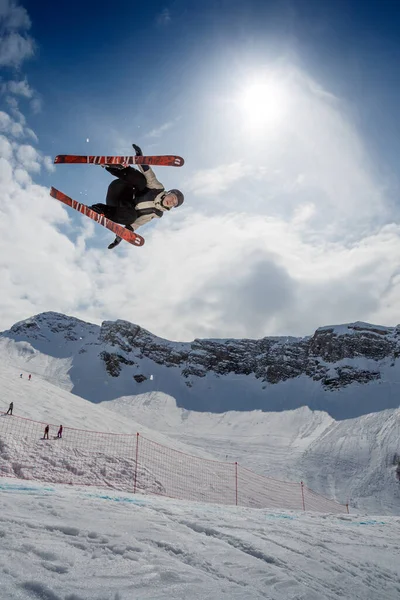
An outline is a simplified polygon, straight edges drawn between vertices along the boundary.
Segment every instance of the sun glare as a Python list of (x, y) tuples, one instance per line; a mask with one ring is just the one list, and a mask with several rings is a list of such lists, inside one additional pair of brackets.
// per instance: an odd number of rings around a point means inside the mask
[(280, 122), (284, 114), (287, 102), (287, 92), (282, 84), (278, 82), (271, 81), (269, 82), (262, 82), (250, 84), (240, 95), (239, 104), (248, 125), (254, 127), (270, 127), (277, 126)]

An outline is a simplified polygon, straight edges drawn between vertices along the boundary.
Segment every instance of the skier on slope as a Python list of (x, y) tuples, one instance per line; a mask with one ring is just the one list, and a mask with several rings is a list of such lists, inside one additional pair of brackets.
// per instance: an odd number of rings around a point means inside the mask
[[(105, 167), (108, 172), (117, 178), (109, 185), (106, 198), (106, 204), (99, 203), (89, 207), (94, 211), (117, 223), (124, 225), (127, 229), (134, 231), (154, 218), (161, 218), (164, 212), (168, 211), (172, 208), (180, 206), (184, 200), (182, 192), (176, 189), (166, 191), (163, 184), (159, 182), (151, 168), (147, 165), (140, 165), (138, 170), (132, 167), (110, 166)], [(117, 235), (115, 239), (107, 248), (112, 249), (121, 242), (121, 238)], [(142, 152), (139, 146), (132, 144), (137, 156), (142, 156)]]

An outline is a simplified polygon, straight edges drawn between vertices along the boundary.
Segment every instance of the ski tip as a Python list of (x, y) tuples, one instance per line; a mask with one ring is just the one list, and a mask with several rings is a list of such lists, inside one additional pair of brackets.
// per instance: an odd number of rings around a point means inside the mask
[(139, 246), (139, 247), (144, 245), (145, 241), (146, 240), (142, 237), (137, 235), (135, 240), (134, 241), (134, 245)]
[(59, 164), (71, 162), (71, 161), (68, 160), (69, 156), (70, 155), (56, 155), (54, 159), (54, 164)]

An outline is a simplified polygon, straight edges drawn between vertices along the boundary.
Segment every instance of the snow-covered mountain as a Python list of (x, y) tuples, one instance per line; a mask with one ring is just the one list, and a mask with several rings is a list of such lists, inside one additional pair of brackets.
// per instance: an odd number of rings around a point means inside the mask
[[(6, 409), (8, 399), (13, 399), (21, 416), (64, 423), (68, 426), (119, 432), (146, 431), (149, 437), (171, 447), (184, 447), (186, 453), (213, 457), (223, 461), (235, 461), (261, 474), (294, 481), (304, 480), (315, 491), (344, 503), (350, 500), (353, 506), (376, 513), (400, 514), (399, 458), (400, 454), (400, 410), (385, 410), (351, 419), (337, 421), (326, 412), (311, 410), (306, 406), (308, 397), (300, 394), (305, 383), (332, 398), (327, 407), (332, 406), (336, 398), (343, 400), (342, 394), (353, 392), (353, 411), (364, 412), (364, 390), (372, 386), (375, 391), (396, 389), (394, 378), (385, 381), (384, 370), (396, 374), (396, 356), (391, 357), (394, 366), (390, 367), (382, 349), (396, 342), (396, 331), (356, 324), (332, 331), (318, 330), (313, 338), (294, 341), (274, 340), (276, 351), (259, 355), (260, 362), (273, 354), (276, 358), (287, 343), (294, 352), (295, 345), (312, 344), (320, 349), (320, 363), (329, 364), (327, 358), (352, 350), (354, 364), (374, 364), (381, 377), (369, 383), (354, 382), (332, 389), (326, 389), (325, 383), (306, 374), (291, 378), (291, 387), (298, 395), (286, 405), (282, 401), (279, 412), (272, 411), (268, 400), (273, 389), (289, 385), (287, 381), (260, 382), (254, 373), (244, 375), (239, 359), (241, 348), (250, 362), (250, 348), (263, 343), (267, 346), (272, 340), (196, 341), (191, 344), (167, 342), (127, 322), (105, 323), (100, 327), (54, 313), (44, 313), (16, 325), (0, 336), (0, 381)], [(236, 390), (238, 379), (243, 390), (247, 379), (250, 388), (264, 394), (265, 410), (252, 410), (251, 402), (240, 404), (241, 411), (205, 412), (210, 402), (206, 397), (203, 404), (198, 390), (205, 380), (228, 394), (220, 399), (220, 404), (239, 403), (240, 397)], [(200, 355), (203, 363), (208, 355), (210, 374), (204, 377), (186, 374)], [(398, 398), (383, 394), (375, 397), (376, 411)], [(193, 397), (199, 404), (200, 412), (185, 409), (183, 404), (193, 402)], [(216, 362), (216, 350), (227, 347), (225, 361)], [(345, 362), (341, 359), (330, 365), (334, 373)], [(199, 346), (215, 348), (207, 354), (198, 350)], [(362, 358), (359, 351), (363, 345), (370, 358)], [(91, 400), (104, 401), (94, 405), (76, 396)], [(25, 381), (27, 371), (33, 374), (32, 382)], [(282, 410), (294, 404), (300, 405), (296, 410)], [(229, 371), (222, 373), (222, 367), (230, 361)], [(208, 394), (216, 399), (217, 391), (213, 389)], [(172, 390), (173, 394), (164, 394), (162, 388)], [(154, 389), (140, 394), (145, 387)], [(238, 366), (238, 374), (233, 369), (233, 363)], [(187, 362), (181, 363), (185, 351)]]
[(313, 335), (305, 338), (267, 337), (259, 340), (243, 339), (197, 339), (191, 342), (174, 342), (162, 339), (137, 325), (125, 321), (105, 322), (99, 326), (57, 313), (46, 312), (18, 323), (0, 335), (0, 357), (49, 380), (73, 393), (93, 402), (99, 402), (129, 395), (159, 391), (174, 397), (179, 407), (200, 411), (223, 412), (230, 410), (249, 410), (278, 411), (307, 406), (313, 410), (324, 410), (336, 419), (345, 419), (399, 406), (400, 376), (400, 327), (384, 327), (361, 323), (319, 328)]
[[(95, 404), (78, 397), (35, 375), (30, 382), (14, 365), (0, 362), (0, 411), (5, 411), (10, 401), (14, 401), (14, 415), (70, 428), (117, 433), (139, 433), (154, 442), (189, 455), (232, 463), (237, 460), (241, 466), (277, 479), (298, 482), (302, 480), (312, 489), (343, 504), (350, 500), (351, 510), (355, 508), (375, 514), (400, 514), (400, 484), (396, 471), (400, 467), (396, 464), (400, 453), (400, 410), (388, 410), (350, 420), (336, 421), (326, 413), (304, 407), (282, 412), (240, 411), (219, 414), (190, 411), (177, 407), (174, 399), (160, 392), (120, 398)], [(110, 478), (100, 462), (95, 468), (91, 457), (85, 455), (85, 448), (92, 448), (98, 436), (90, 434), (70, 439), (64, 451), (62, 445), (48, 447), (39, 441), (43, 427), (35, 428), (37, 439), (21, 439), (21, 426), (15, 418), (1, 417), (4, 426), (16, 427), (15, 431), (0, 427), (0, 472), (14, 474), (22, 478), (36, 478), (51, 482), (66, 480), (59, 469), (68, 469), (68, 481), (71, 473), (79, 472), (78, 480), (97, 485), (110, 485)], [(112, 457), (105, 456), (104, 461), (112, 465), (112, 486), (123, 490), (126, 477), (126, 450), (114, 445)]]

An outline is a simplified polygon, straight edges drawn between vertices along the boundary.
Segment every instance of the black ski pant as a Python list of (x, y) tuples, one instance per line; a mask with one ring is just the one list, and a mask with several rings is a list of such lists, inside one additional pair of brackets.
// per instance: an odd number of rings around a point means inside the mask
[(118, 223), (125, 225), (130, 224), (136, 220), (137, 216), (134, 199), (135, 195), (143, 191), (146, 187), (146, 177), (139, 171), (130, 167), (123, 169), (114, 169), (110, 166), (107, 171), (119, 178), (111, 182), (108, 188), (106, 199), (106, 205), (116, 207), (115, 215), (112, 220)]

